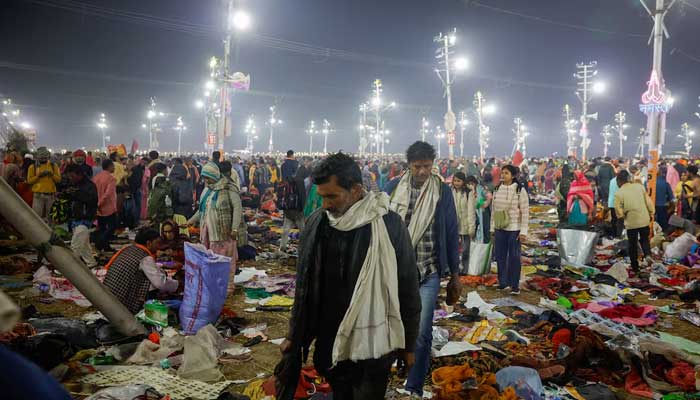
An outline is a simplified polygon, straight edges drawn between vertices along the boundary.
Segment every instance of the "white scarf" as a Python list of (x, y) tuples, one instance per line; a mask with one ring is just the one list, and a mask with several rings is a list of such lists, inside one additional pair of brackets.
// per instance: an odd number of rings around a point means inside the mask
[[(438, 201), (439, 201), (442, 181), (437, 175), (433, 174), (423, 185), (413, 210), (408, 229), (414, 248), (418, 244), (424, 235), (427, 228), (431, 223), (434, 217)], [(390, 209), (400, 215), (403, 220), (405, 220), (409, 207), (412, 185), (412, 175), (409, 171), (402, 176), (397, 186), (391, 196), (391, 200)]]
[(371, 223), (371, 236), (369, 248), (357, 280), (349, 307), (340, 325), (333, 345), (332, 358), (334, 367), (339, 361), (348, 360), (355, 361), (380, 358), (394, 350), (405, 348), (405, 334), (400, 312), (400, 306), (398, 294), (398, 280), (396, 255), (383, 219), (389, 210), (389, 197), (384, 193), (369, 192), (364, 198), (353, 205), (343, 216), (336, 218), (328, 213), (330, 225), (340, 231), (351, 231)]

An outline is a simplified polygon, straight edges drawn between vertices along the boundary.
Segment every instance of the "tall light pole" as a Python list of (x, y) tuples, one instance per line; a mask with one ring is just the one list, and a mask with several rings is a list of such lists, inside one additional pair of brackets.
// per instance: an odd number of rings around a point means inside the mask
[(229, 113), (230, 109), (229, 86), (231, 81), (230, 64), (231, 43), (233, 39), (233, 31), (244, 31), (250, 28), (252, 21), (250, 15), (242, 9), (235, 9), (234, 4), (234, 0), (228, 0), (228, 5), (226, 27), (226, 36), (224, 40), (224, 54), (219, 77), (220, 83), (219, 116), (217, 129), (218, 143), (218, 150), (223, 151), (224, 145), (225, 137), (231, 134)]
[(334, 130), (333, 130), (330, 122), (326, 119), (324, 119), (323, 122), (323, 126), (322, 131), (321, 131), (324, 137), (324, 148), (323, 152), (324, 154), (328, 154), (327, 144), (328, 138), (330, 134), (334, 133)]
[(683, 123), (681, 126), (681, 135), (678, 135), (684, 139), (684, 146), (686, 157), (690, 158), (692, 149), (692, 138), (695, 133), (690, 127), (688, 123)]
[(318, 130), (316, 129), (316, 125), (314, 120), (310, 121), (307, 129), (306, 132), (309, 137), (310, 142), (309, 147), (309, 153), (312, 154), (313, 152), (313, 137), (318, 134)]
[(246, 123), (245, 131), (246, 137), (246, 148), (247, 152), (251, 155), (253, 154), (254, 146), (254, 141), (258, 139), (257, 133), (257, 129), (255, 121), (255, 115), (250, 115)]
[(604, 148), (604, 152), (603, 150), (604, 157), (608, 157), (608, 150), (611, 143), (610, 139), (612, 135), (612, 129), (613, 129), (611, 125), (605, 125), (601, 134), (604, 140), (603, 144)]
[(429, 123), (429, 121), (424, 115), (421, 120), (421, 127), (420, 131), (421, 135), (421, 139), (424, 143), (426, 140), (426, 138), (429, 132), (430, 121)]
[(369, 131), (367, 123), (367, 113), (370, 109), (369, 103), (363, 103), (359, 105), (360, 119), (359, 131), (360, 139), (359, 152), (360, 156), (364, 156), (368, 143), (371, 147), (371, 143), (369, 140)]
[(581, 63), (576, 64), (577, 72), (573, 75), (577, 80), (577, 87), (576, 94), (582, 104), (581, 125), (580, 130), (582, 154), (582, 160), (586, 161), (587, 150), (590, 145), (590, 139), (588, 133), (588, 123), (589, 119), (593, 119), (597, 120), (598, 114), (588, 114), (588, 105), (592, 97), (593, 92), (599, 93), (605, 90), (605, 86), (600, 82), (594, 82), (594, 79), (597, 75), (597, 62), (593, 61), (587, 64)]
[(146, 124), (142, 125), (148, 131), (149, 137), (149, 150), (157, 150), (159, 146), (158, 133), (161, 132), (161, 129), (156, 121), (161, 117), (162, 117), (166, 114), (157, 110), (157, 105), (155, 97), (150, 97), (150, 105), (146, 115), (148, 122), (146, 126)]
[(382, 129), (383, 124), (382, 115), (385, 111), (396, 107), (396, 103), (394, 101), (384, 106), (384, 102), (381, 96), (383, 90), (381, 79), (376, 79), (373, 83), (372, 94), (370, 102), (375, 115), (375, 134), (377, 149), (378, 153), (384, 153), (384, 147), (383, 143), (385, 142), (384, 132)]
[(645, 128), (640, 128), (639, 133), (638, 146), (635, 155), (636, 158), (640, 158), (645, 154), (645, 150), (644, 148), (648, 138), (647, 137), (647, 133)]
[(576, 126), (578, 122), (573, 117), (573, 112), (571, 106), (566, 103), (563, 109), (564, 123), (565, 130), (567, 138), (567, 155), (572, 157), (576, 155)]
[(479, 135), (480, 158), (482, 162), (484, 162), (486, 149), (488, 148), (489, 142), (489, 133), (490, 129), (484, 122), (484, 116), (486, 113), (493, 112), (493, 108), (486, 105), (485, 99), (481, 92), (477, 91), (474, 96), (474, 109), (477, 115), (477, 119)]
[(639, 0), (654, 22), (652, 36), (649, 41), (650, 44), (653, 38), (653, 56), (652, 69), (646, 92), (642, 94), (640, 111), (647, 115), (647, 125), (646, 129), (649, 135), (650, 177), (648, 185), (653, 203), (656, 199), (656, 179), (658, 171), (658, 163), (665, 137), (666, 115), (673, 103), (670, 93), (666, 88), (662, 70), (662, 53), (664, 33), (668, 39), (669, 35), (664, 23), (664, 19), (675, 0), (671, 0), (670, 5), (666, 8), (664, 0), (656, 0), (656, 8), (652, 11), (643, 0)]
[(276, 117), (276, 105), (272, 105), (270, 108), (270, 116), (268, 121), (269, 131), (270, 132), (268, 150), (269, 154), (274, 152), (274, 142), (273, 138), (274, 134), (274, 127), (282, 124), (284, 122)]
[(439, 33), (439, 35), (434, 37), (434, 42), (438, 44), (438, 48), (436, 52), (436, 58), (438, 61), (438, 68), (435, 70), (444, 88), (444, 96), (447, 101), (447, 111), (444, 117), (444, 125), (447, 132), (449, 155), (450, 159), (454, 157), (454, 145), (456, 142), (455, 132), (456, 126), (456, 118), (452, 109), (451, 86), (454, 81), (454, 73), (466, 69), (468, 65), (468, 61), (464, 58), (458, 58), (451, 62), (450, 57), (454, 55), (452, 48), (456, 42), (456, 27), (452, 32), (448, 34)]
[(106, 152), (107, 146), (107, 140), (109, 140), (109, 138), (105, 135), (105, 131), (108, 127), (106, 117), (104, 113), (101, 113), (97, 124), (98, 129), (101, 131), (102, 143), (102, 150)]
[(613, 129), (617, 132), (619, 141), (619, 157), (623, 157), (623, 148), (624, 142), (628, 139), (624, 132), (627, 127), (628, 129), (628, 124), (625, 124), (626, 120), (626, 114), (620, 110), (619, 112), (615, 114), (615, 126)]
[(437, 144), (437, 153), (438, 159), (441, 159), (441, 143), (444, 138), (445, 138), (445, 134), (443, 133), (440, 125), (435, 126), (435, 137)]
[(182, 154), (181, 149), (181, 139), (182, 135), (187, 129), (186, 125), (184, 123), (182, 116), (178, 116), (177, 119), (176, 125), (174, 128), (178, 134), (178, 143), (177, 152), (178, 156)]
[(514, 147), (511, 156), (515, 154), (516, 151), (521, 151), (524, 157), (526, 155), (523, 153), (524, 145), (524, 138), (525, 128), (522, 120), (520, 117), (516, 117), (513, 121), (514, 125), (513, 132), (515, 136), (514, 141)]
[(469, 123), (468, 119), (466, 117), (466, 113), (465, 111), (461, 111), (459, 117), (459, 121), (458, 121), (460, 129), (460, 157), (463, 158), (464, 156), (464, 139), (466, 128), (466, 127)]

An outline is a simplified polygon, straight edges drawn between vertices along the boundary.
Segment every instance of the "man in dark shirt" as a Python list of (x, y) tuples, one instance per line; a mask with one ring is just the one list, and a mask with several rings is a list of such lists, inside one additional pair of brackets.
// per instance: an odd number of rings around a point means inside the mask
[[(414, 253), (408, 233), (399, 215), (390, 211), (388, 195), (381, 193), (367, 193), (363, 190), (361, 173), (356, 163), (347, 155), (338, 153), (324, 160), (312, 173), (324, 206), (310, 216), (301, 238), (295, 301), (287, 337), (281, 347), (284, 357), (276, 370), (279, 387), (277, 398), (283, 400), (291, 399), (297, 385), (302, 359), (307, 357), (311, 342), (315, 340), (314, 365), (333, 387), (334, 399), (384, 399), (390, 367), (398, 355), (409, 368), (414, 363), (413, 349), (415, 345), (421, 306), (418, 294), (418, 276)], [(382, 321), (372, 320), (373, 316), (383, 316)], [(369, 290), (366, 281), (374, 281)], [(364, 292), (367, 296), (354, 296)]]
[(287, 156), (281, 167), (282, 180), (285, 181), (293, 179), (295, 176), (299, 167), (299, 163), (294, 157), (294, 151), (290, 149), (287, 153)]

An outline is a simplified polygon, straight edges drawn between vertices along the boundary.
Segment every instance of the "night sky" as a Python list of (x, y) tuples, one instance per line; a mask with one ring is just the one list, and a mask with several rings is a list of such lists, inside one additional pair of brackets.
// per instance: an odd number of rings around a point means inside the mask
[[(492, 132), (491, 156), (510, 154), (513, 144), (512, 119), (520, 115), (532, 133), (527, 145), (530, 156), (566, 152), (561, 107), (569, 102), (578, 115), (581, 106), (574, 94), (575, 63), (598, 60), (599, 76), (607, 83), (608, 91), (590, 102), (591, 112), (599, 112), (600, 120), (591, 122), (592, 145), (589, 154), (602, 154), (601, 126), (612, 122), (615, 111), (625, 111), (631, 127), (625, 153), (629, 155), (637, 148), (636, 137), (646, 118), (637, 108), (651, 68), (651, 48), (646, 44), (653, 23), (637, 0), (420, 0), (241, 0), (254, 19), (252, 30), (239, 36), (232, 69), (252, 74), (252, 94), (236, 94), (233, 100), (234, 137), (227, 142), (227, 150), (244, 148), (243, 127), (248, 114), (255, 113), (261, 135), (255, 151), (267, 150), (267, 130), (262, 124), (275, 97), (279, 98), (278, 116), (286, 122), (276, 135), (277, 149), (308, 150), (308, 139), (304, 132), (308, 120), (328, 118), (338, 130), (329, 142), (329, 149), (357, 150), (358, 105), (369, 98), (372, 80), (379, 78), (384, 82), (384, 99), (397, 101), (399, 108), (387, 114), (387, 127), (392, 130), (391, 152), (401, 152), (419, 136), (421, 112), (426, 112), (433, 125), (441, 120), (446, 108), (439, 80), (432, 69), (435, 46), (432, 39), (438, 32), (458, 28), (456, 52), (470, 58), (470, 70), (458, 77), (452, 91), (455, 111), (471, 106), (474, 93), (478, 88), (499, 111), (487, 120)], [(145, 119), (149, 96), (155, 96), (162, 111), (182, 115), (190, 130), (182, 142), (186, 150), (202, 151), (204, 138), (203, 115), (194, 108), (194, 100), (202, 97), (202, 86), (208, 74), (208, 58), (221, 55), (225, 4), (219, 0), (41, 0), (2, 0), (0, 19), (0, 93), (20, 104), (25, 118), (38, 128), (39, 144), (55, 148), (98, 147), (102, 143), (96, 125), (100, 111), (107, 114), (112, 142), (130, 144), (135, 137), (146, 148), (147, 134), (139, 127)], [(668, 118), (666, 154), (681, 149), (684, 142), (676, 137), (682, 122), (700, 126), (696, 116), (700, 82), (700, 0), (679, 1), (666, 19), (671, 38), (664, 43), (664, 76), (677, 101)], [(161, 136), (161, 150), (175, 150), (178, 141), (172, 129)], [(478, 154), (475, 125), (470, 126), (466, 148), (469, 155)], [(323, 48), (342, 50), (325, 57)], [(612, 153), (617, 154), (617, 140), (613, 140)], [(320, 150), (320, 137), (314, 147)]]

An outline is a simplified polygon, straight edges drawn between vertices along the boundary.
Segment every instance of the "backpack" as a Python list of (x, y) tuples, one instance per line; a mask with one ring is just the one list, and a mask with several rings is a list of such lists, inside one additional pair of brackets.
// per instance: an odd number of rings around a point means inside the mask
[(70, 209), (71, 203), (69, 199), (59, 195), (53, 203), (49, 211), (49, 215), (52, 220), (57, 224), (62, 224), (66, 222), (70, 216)]
[(301, 210), (301, 199), (298, 192), (296, 182), (292, 179), (288, 179), (278, 185), (277, 192), (277, 208), (281, 210)]

